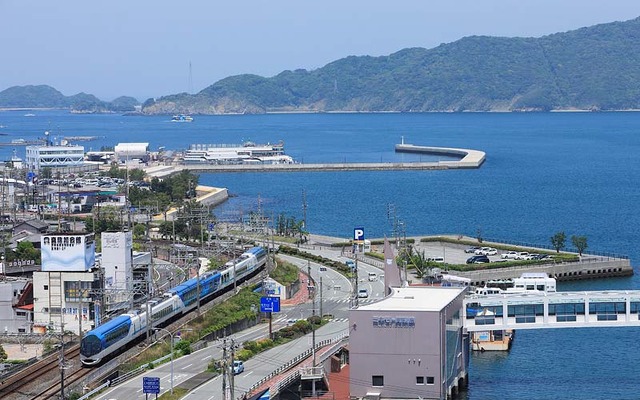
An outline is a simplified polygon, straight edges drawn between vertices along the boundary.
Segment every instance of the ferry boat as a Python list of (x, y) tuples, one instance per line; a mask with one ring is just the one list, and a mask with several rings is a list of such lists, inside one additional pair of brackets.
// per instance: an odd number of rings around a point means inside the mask
[(200, 164), (204, 163), (209, 164), (290, 164), (294, 163), (292, 158), (284, 153), (284, 143), (281, 141), (275, 144), (258, 144), (248, 141), (241, 144), (193, 144), (185, 153), (182, 160), (186, 164)]
[(506, 294), (530, 292), (556, 292), (556, 279), (551, 277), (550, 278), (547, 273), (529, 272), (531, 273), (523, 273), (520, 278), (501, 280), (489, 280), (483, 288), (476, 288), (474, 294), (485, 295)]
[(174, 115), (171, 120), (171, 122), (192, 122), (193, 120), (193, 118), (191, 116), (183, 114), (177, 114), (179, 115)]

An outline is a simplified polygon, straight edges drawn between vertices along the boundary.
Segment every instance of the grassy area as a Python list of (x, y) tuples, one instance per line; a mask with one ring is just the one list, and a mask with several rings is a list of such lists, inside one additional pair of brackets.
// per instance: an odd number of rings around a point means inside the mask
[(169, 390), (157, 398), (159, 399), (157, 400), (178, 400), (185, 396), (188, 392), (186, 389), (178, 387), (174, 387), (174, 392), (172, 395)]
[(237, 352), (236, 357), (238, 360), (245, 361), (264, 351), (276, 347), (303, 336), (311, 332), (315, 328), (316, 330), (328, 322), (327, 320), (323, 319), (318, 316), (310, 317), (305, 320), (298, 320), (291, 326), (285, 327), (273, 333), (273, 339), (263, 339), (255, 341), (247, 341), (243, 343), (243, 348)]
[[(193, 343), (208, 334), (222, 329), (236, 322), (246, 319), (255, 318), (257, 311), (251, 311), (259, 309), (260, 293), (253, 293), (250, 288), (243, 288), (239, 293), (223, 303), (217, 305), (199, 317), (193, 320), (184, 327), (180, 342), (176, 343), (174, 357), (179, 357), (183, 352), (177, 351), (180, 343), (187, 342)], [(154, 344), (126, 362), (121, 367), (124, 372), (130, 371), (141, 366), (146, 365), (155, 360), (170, 353), (170, 347), (167, 337), (167, 341)]]
[(285, 286), (287, 286), (297, 281), (299, 277), (299, 270), (296, 266), (281, 259), (277, 259), (277, 267), (270, 273), (270, 277)]
[(346, 264), (339, 261), (333, 260), (317, 255), (306, 252), (299, 249), (286, 246), (280, 246), (279, 252), (301, 258), (309, 260), (324, 265), (333, 269), (339, 272), (347, 277), (351, 277), (352, 272), (350, 268)]

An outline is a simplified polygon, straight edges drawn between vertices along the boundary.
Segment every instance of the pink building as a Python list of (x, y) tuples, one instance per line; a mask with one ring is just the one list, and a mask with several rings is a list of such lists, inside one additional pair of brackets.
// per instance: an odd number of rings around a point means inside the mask
[(354, 308), (350, 312), (350, 337), (349, 341), (350, 357), (350, 394), (352, 398), (383, 399), (445, 399), (449, 395), (456, 392), (460, 386), (466, 384), (469, 349), (468, 337), (464, 333), (462, 318), (463, 299), (466, 291), (465, 287), (394, 287), (391, 294), (381, 301)]

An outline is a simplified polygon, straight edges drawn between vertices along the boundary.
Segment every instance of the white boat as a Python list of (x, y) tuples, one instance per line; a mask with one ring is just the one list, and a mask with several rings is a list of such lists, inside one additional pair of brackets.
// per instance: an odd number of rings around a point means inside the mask
[(183, 157), (183, 162), (187, 164), (201, 163), (212, 164), (290, 164), (294, 163), (293, 159), (284, 153), (284, 144), (282, 141), (276, 144), (256, 144), (252, 142), (245, 142), (241, 144), (199, 144), (191, 145), (189, 150), (186, 151)]
[(474, 294), (481, 295), (514, 294), (529, 292), (556, 292), (556, 279), (548, 276), (548, 273), (531, 272), (529, 273), (523, 273), (520, 278), (501, 280), (494, 280), (488, 281), (484, 287), (480, 288), (476, 288)]
[(171, 122), (192, 122), (193, 120), (193, 118), (189, 115), (181, 114), (177, 114), (172, 117)]

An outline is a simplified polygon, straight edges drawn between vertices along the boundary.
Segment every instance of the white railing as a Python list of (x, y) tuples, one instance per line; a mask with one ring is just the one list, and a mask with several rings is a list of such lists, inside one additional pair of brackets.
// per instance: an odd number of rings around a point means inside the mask
[(77, 399), (80, 400), (86, 400), (90, 398), (93, 395), (102, 390), (110, 385), (110, 381), (108, 381), (87, 393)]
[[(279, 375), (288, 370), (313, 354), (313, 349), (309, 349), (277, 368), (268, 375), (261, 379), (249, 388), (243, 395), (238, 397), (239, 399), (249, 394), (276, 376)], [(300, 377), (300, 370), (294, 370), (275, 386), (275, 391), (270, 392), (273, 397), (292, 382)], [(344, 332), (333, 338), (322, 341), (316, 344), (315, 348), (316, 350), (331, 344), (337, 344), (333, 347), (326, 354), (332, 354), (334, 349), (341, 344), (342, 340), (348, 336), (348, 332)]]

